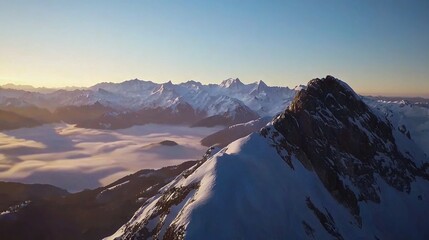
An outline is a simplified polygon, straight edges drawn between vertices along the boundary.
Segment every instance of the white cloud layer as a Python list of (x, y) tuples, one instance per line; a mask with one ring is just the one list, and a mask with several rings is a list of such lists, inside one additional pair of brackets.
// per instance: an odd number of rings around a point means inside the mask
[[(101, 130), (77, 128), (73, 125), (63, 124), (52, 124), (36, 127), (0, 132), (0, 181), (13, 181), (27, 183), (46, 183), (61, 187), (73, 192), (82, 190), (86, 188), (93, 188), (110, 183), (119, 178), (139, 170), (149, 168), (158, 168), (170, 165), (175, 165), (185, 161), (200, 159), (206, 150), (199, 142), (202, 138), (220, 129), (217, 128), (192, 128), (181, 126), (158, 125), (154, 124), (133, 127), (121, 130)], [(165, 140), (171, 140), (177, 142), (178, 146), (166, 146), (157, 144)]]

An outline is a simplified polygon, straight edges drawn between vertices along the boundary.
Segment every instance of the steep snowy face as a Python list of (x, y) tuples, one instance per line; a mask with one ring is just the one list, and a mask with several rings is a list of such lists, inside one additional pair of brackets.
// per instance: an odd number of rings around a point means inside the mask
[(396, 129), (405, 134), (409, 138), (416, 142), (425, 153), (429, 157), (429, 110), (428, 103), (418, 102), (411, 103), (406, 101), (391, 101), (379, 100), (371, 98), (364, 98), (365, 102), (370, 106), (375, 109), (383, 113), (396, 128)]
[(206, 155), (205, 159), (179, 176), (143, 205), (135, 214), (133, 218), (108, 239), (217, 239), (397, 239), (427, 239), (429, 235), (426, 219), (429, 212), (429, 205), (425, 203), (429, 197), (429, 161), (415, 143), (402, 132), (396, 129), (382, 113), (371, 108), (345, 83), (330, 76), (310, 81), (306, 89), (301, 90), (286, 110), (260, 131), (235, 141), (219, 151), (213, 150)]

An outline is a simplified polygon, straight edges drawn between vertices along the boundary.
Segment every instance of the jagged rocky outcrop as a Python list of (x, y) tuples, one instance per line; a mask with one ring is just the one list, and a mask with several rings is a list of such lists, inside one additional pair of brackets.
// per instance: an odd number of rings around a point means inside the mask
[(361, 98), (345, 83), (331, 76), (312, 80), (300, 91), (286, 110), (260, 131), (233, 142), (184, 174), (160, 190), (159, 194), (148, 200), (122, 228), (106, 239), (145, 239), (153, 237), (157, 239), (301, 239), (427, 239), (429, 235), (428, 225), (425, 220), (429, 212), (429, 207), (425, 202), (429, 196), (428, 159), (417, 145), (384, 116), (364, 103)]
[(36, 126), (41, 125), (41, 123), (31, 118), (25, 117), (10, 111), (8, 111), (0, 110), (0, 130), (7, 130), (19, 128), (24, 127), (32, 127)]
[[(418, 176), (429, 180), (429, 175), (422, 166), (413, 161), (412, 153), (402, 154), (398, 148), (397, 141), (393, 136), (392, 125), (385, 117), (376, 115), (346, 84), (328, 75), (325, 79), (316, 79), (309, 82), (307, 90), (299, 92), (287, 110), (273, 121), (273, 127), (282, 137), (278, 139), (271, 135), (278, 149), (293, 152), (300, 157), (296, 158), (307, 168), (314, 171), (327, 189), (340, 203), (349, 208), (352, 214), (361, 222), (358, 201), (367, 201), (380, 202), (376, 181), (376, 175), (380, 176), (389, 185), (402, 192), (410, 192), (411, 184)], [(294, 167), (288, 154), (283, 156), (290, 167)], [(270, 128), (263, 130), (263, 134), (268, 135)], [(348, 184), (343, 179), (347, 179), (352, 184)], [(352, 192), (352, 188), (357, 188), (356, 192)]]

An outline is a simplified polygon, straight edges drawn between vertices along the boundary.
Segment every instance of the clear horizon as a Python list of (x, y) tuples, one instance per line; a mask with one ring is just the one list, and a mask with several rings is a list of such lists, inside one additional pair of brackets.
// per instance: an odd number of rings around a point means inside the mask
[(292, 87), (329, 74), (345, 81), (360, 94), (368, 95), (429, 97), (429, 28), (428, 1), (327, 1), (274, 1), (264, 2), (218, 1), (214, 2), (182, 1), (163, 2), (157, 1), (24, 1), (0, 1), (0, 52), (0, 86), (9, 83), (39, 87), (90, 86), (100, 82), (119, 82), (135, 78), (162, 83), (170, 80), (176, 83), (192, 80), (208, 83), (217, 83), (230, 77), (237, 77), (246, 83), (262, 80), (271, 85)]

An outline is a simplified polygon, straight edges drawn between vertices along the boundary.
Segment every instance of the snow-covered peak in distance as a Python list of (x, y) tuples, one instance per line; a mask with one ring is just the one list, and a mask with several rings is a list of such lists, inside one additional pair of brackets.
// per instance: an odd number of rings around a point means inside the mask
[(259, 86), (265, 87), (268, 87), (268, 85), (262, 80), (260, 80), (255, 83)]
[(297, 91), (299, 91), (303, 89), (306, 89), (307, 86), (305, 85), (297, 85), (299, 86), (295, 86), (293, 89)]
[(188, 170), (160, 190), (159, 194), (146, 201), (130, 220), (108, 239), (259, 239), (427, 239), (429, 235), (427, 224), (429, 189), (429, 160), (418, 146), (392, 123), (383, 113), (369, 106), (344, 83), (328, 75), (326, 78), (312, 80), (306, 89), (299, 92), (289, 107), (259, 132), (237, 140)]
[(220, 83), (219, 86), (223, 88), (239, 88), (245, 85), (239, 80), (241, 79), (237, 78), (228, 78)]
[(90, 88), (90, 89), (95, 90), (97, 90), (101, 88), (109, 91), (112, 92), (120, 94), (125, 94), (129, 93), (134, 94), (140, 94), (150, 90), (161, 84), (157, 84), (150, 81), (146, 81), (137, 79), (132, 79), (134, 80), (129, 80), (119, 83), (105, 82), (97, 84), (91, 87)]
[(197, 81), (193, 80), (190, 80), (183, 83), (178, 84), (180, 85), (189, 86), (199, 87), (203, 85), (203, 84)]
[(174, 87), (171, 81), (167, 81), (169, 82), (164, 83), (159, 86), (159, 88), (152, 92), (155, 94), (161, 95), (162, 94), (166, 92), (164, 91), (174, 91)]

